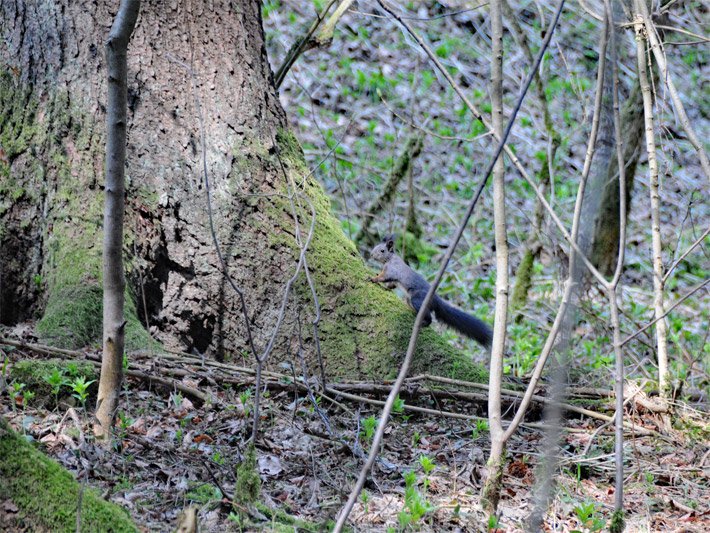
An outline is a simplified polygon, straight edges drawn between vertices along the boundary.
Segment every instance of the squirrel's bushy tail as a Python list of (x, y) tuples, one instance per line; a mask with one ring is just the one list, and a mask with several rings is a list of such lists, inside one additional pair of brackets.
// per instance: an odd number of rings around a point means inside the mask
[(476, 317), (469, 314), (449, 304), (437, 296), (433, 302), (432, 309), (437, 319), (441, 321), (466, 336), (476, 341), (485, 347), (490, 347), (492, 340), (492, 331), (486, 323)]

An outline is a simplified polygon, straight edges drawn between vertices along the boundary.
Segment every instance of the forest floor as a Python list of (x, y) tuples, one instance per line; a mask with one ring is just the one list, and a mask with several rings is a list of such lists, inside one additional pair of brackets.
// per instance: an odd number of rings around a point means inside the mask
[[(325, 530), (342, 505), (361, 467), (380, 407), (320, 394), (314, 404), (297, 376), (294, 381), (267, 374), (268, 389), (261, 403), (260, 433), (256, 443), (256, 468), (262, 481), (258, 504), (236, 504), (239, 466), (244, 462), (253, 419), (253, 376), (239, 367), (203, 362), (191, 355), (135, 353), (128, 368), (170, 381), (159, 386), (135, 375), (126, 379), (117, 428), (120, 445), (107, 451), (91, 439), (91, 421), (65, 384), (55, 399), (41, 379), (34, 383), (25, 369), (29, 366), (46, 381), (49, 369), (57, 368), (57, 360), (34, 349), (7, 347), (6, 381), (12, 385), (20, 374), (26, 382), (20, 391), (4, 394), (0, 412), (19, 432), (108, 499), (126, 508), (143, 531), (174, 531), (181, 511), (192, 506), (196, 509), (201, 531)], [(402, 411), (391, 421), (380, 457), (349, 522), (359, 531), (399, 530), (404, 521), (410, 520), (412, 531), (485, 531), (488, 522), (478, 502), (489, 446), (489, 434), (480, 422)], [(636, 427), (664, 435), (627, 437), (625, 452), (627, 531), (706, 531), (710, 530), (708, 427), (707, 414), (679, 402), (671, 426), (633, 401), (626, 418)], [(544, 522), (548, 531), (601, 531), (612, 513), (614, 496), (613, 427), (601, 428), (602, 422), (578, 415), (565, 418), (556, 480), (556, 495)], [(536, 492), (535, 471), (540, 462), (541, 409), (532, 409), (528, 422), (510, 442), (497, 527), (502, 531), (522, 531)], [(415, 381), (406, 388), (405, 403), (450, 413), (485, 415), (483, 402), (436, 398)], [(78, 367), (76, 359), (60, 364), (66, 383), (92, 365)], [(12, 531), (12, 506), (2, 501), (2, 526)], [(611, 400), (587, 400), (597, 412), (611, 413)], [(84, 358), (94, 366), (99, 351), (83, 351)], [(374, 400), (382, 395), (361, 393)], [(14, 396), (14, 406), (5, 400)]]

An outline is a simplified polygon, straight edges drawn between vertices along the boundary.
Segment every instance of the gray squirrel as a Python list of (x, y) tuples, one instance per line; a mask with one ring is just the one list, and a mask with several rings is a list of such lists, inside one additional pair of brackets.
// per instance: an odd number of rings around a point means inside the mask
[[(389, 284), (395, 283), (405, 291), (408, 304), (417, 314), (431, 285), (424, 278), (405, 263), (403, 259), (394, 252), (394, 242), (393, 237), (386, 237), (383, 242), (373, 248), (370, 254), (373, 260), (383, 265), (383, 269), (378, 275), (371, 278), (371, 282)], [(433, 313), (437, 319), (464, 335), (475, 340), (485, 347), (489, 348), (492, 340), (492, 332), (489, 326), (481, 320), (449, 304), (436, 294), (423, 321), (424, 326), (430, 325)]]

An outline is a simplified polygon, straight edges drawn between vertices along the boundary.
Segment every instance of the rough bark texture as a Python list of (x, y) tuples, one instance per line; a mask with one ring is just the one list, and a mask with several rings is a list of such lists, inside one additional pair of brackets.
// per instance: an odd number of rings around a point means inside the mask
[[(266, 57), (258, 1), (168, 3), (144, 1), (129, 53), (126, 231), (124, 253), (129, 257), (126, 343), (129, 350), (150, 341), (138, 320), (135, 295), (141, 295), (137, 273), (142, 273), (148, 316), (139, 316), (155, 338), (172, 348), (250, 361), (245, 326), (238, 302), (222, 274), (209, 231), (200, 155), (200, 129), (191, 89), (190, 68), (194, 72), (197, 95), (202, 104), (216, 228), (230, 274), (246, 293), (250, 321), (258, 350), (272, 333), (286, 280), (293, 274), (298, 251), (284, 173), (276, 156), (278, 152), (299, 193), (308, 197), (316, 210), (317, 224), (308, 255), (322, 309), (321, 342), (328, 376), (381, 377), (394, 374), (406, 346), (414, 316), (394, 295), (368, 283), (369, 271), (330, 213), (329, 201), (313, 178), (307, 178), (300, 146), (288, 132), (285, 117), (274, 90)], [(99, 340), (101, 319), (101, 193), (106, 61), (100, 51), (114, 15), (114, 3), (46, 3), (0, 1), (0, 32), (7, 46), (0, 48), (1, 141), (11, 164), (1, 164), (0, 198), (2, 322), (11, 323), (27, 318), (27, 309), (42, 315), (38, 328), (48, 342), (76, 346)], [(467, 360), (457, 355), (429, 328), (421, 337), (414, 371), (426, 369), (481, 378)], [(291, 298), (275, 355), (282, 355), (293, 329), (295, 309), (302, 306), (304, 321), (309, 318), (313, 305), (305, 282), (299, 282)], [(311, 212), (306, 204), (299, 217), (301, 227), (308, 227)]]

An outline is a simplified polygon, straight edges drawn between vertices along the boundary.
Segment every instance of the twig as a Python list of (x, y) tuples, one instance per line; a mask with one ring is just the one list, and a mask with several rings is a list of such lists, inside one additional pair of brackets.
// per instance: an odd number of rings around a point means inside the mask
[[(412, 397), (431, 396), (435, 398), (461, 400), (484, 405), (489, 402), (489, 394), (470, 393), (440, 389), (434, 389), (421, 387), (415, 390), (405, 388), (400, 391), (401, 395)], [(605, 421), (614, 420), (610, 416), (577, 406), (561, 402), (556, 402), (542, 396), (536, 395), (531, 399), (536, 403), (544, 405), (554, 405), (566, 411)], [(378, 393), (382, 394), (391, 392), (393, 386), (368, 383), (340, 383), (329, 386), (331, 390), (345, 392)], [(524, 394), (516, 391), (508, 391), (504, 396), (515, 398), (522, 398)]]
[[(277, 89), (282, 85), (287, 73), (299, 57), (308, 47), (312, 47), (318, 44), (313, 42), (313, 37), (329, 11), (333, 5), (338, 0), (331, 0), (315, 18), (305, 35), (295, 42), (289, 50), (283, 62), (274, 75), (274, 84)], [(345, 10), (352, 2), (352, 0), (344, 0), (328, 22), (330, 26), (330, 33), (332, 37), (332, 29), (337, 21)]]
[[(306, 362), (303, 353), (304, 348), (301, 327), (300, 315), (298, 315), (296, 324), (298, 341), (297, 355), (301, 365), (303, 382), (307, 390), (308, 397), (315, 411), (321, 419), (325, 428), (329, 435), (333, 435), (333, 431), (329, 420), (326, 413), (320, 408), (309, 383), (309, 379)], [(323, 384), (325, 390), (325, 381)]]
[[(694, 37), (699, 40), (694, 42), (697, 43), (710, 42), (710, 38), (705, 37), (696, 33), (677, 27), (658, 24), (654, 24), (654, 27), (671, 31), (685, 34)], [(681, 44), (673, 42), (668, 44)]]
[(665, 274), (663, 278), (664, 285), (668, 278), (674, 270), (683, 260), (688, 255), (699, 245), (710, 232), (710, 225), (701, 236), (691, 245), (689, 247), (668, 269)]
[(202, 462), (203, 465), (210, 475), (215, 484), (222, 494), (224, 498), (226, 498), (230, 503), (234, 503), (234, 495), (226, 490), (221, 483), (214, 472), (209, 465), (207, 461), (203, 457)]
[[(552, 209), (548, 201), (522, 165), (519, 159), (510, 145), (504, 144), (504, 151), (519, 173), (532, 189), (555, 224), (560, 232), (588, 269), (601, 285), (605, 287), (607, 282), (582, 251), (571, 234), (566, 229), (557, 215)], [(481, 121), (491, 132), (496, 140), (501, 140), (494, 130), (490, 121), (485, 118), (477, 107), (471, 102), (462, 88), (458, 85), (449, 72), (441, 63), (436, 55), (419, 34), (407, 23), (393, 11), (393, 15), (415, 40), (425, 52), (437, 69), (456, 93), (475, 118)]]
[(471, 137), (464, 137), (441, 135), (423, 126), (420, 126), (414, 123), (413, 120), (406, 117), (396, 111), (389, 103), (379, 89), (377, 89), (377, 94), (384, 105), (393, 115), (409, 126), (422, 132), (427, 135), (446, 141), (469, 142), (475, 142), (492, 134), (488, 132)]
[[(457, 413), (420, 407), (409, 405), (405, 403), (402, 408), (407, 411), (437, 416), (441, 416), (463, 420), (471, 420), (476, 421), (487, 420), (483, 417), (479, 417)], [(362, 396), (349, 393), (328, 388), (327, 392), (336, 396), (340, 396), (347, 399), (373, 405), (386, 407), (386, 402), (369, 398)], [(380, 442), (376, 448), (379, 448)], [(373, 456), (371, 451), (370, 456)]]
[(667, 309), (663, 315), (655, 318), (643, 327), (627, 337), (621, 342), (622, 347), (624, 345), (645, 331), (664, 318), (677, 307), (700, 290), (710, 283), (710, 279), (707, 279), (701, 283)]
[(150, 383), (154, 382), (177, 390), (188, 396), (206, 403), (210, 400), (210, 396), (196, 389), (178, 381), (161, 377), (135, 370), (129, 369), (125, 371), (127, 376), (137, 378)]

